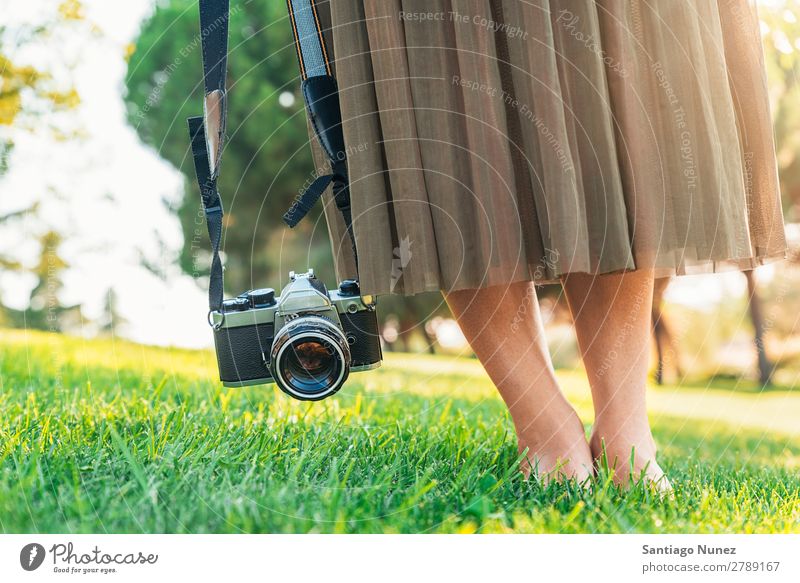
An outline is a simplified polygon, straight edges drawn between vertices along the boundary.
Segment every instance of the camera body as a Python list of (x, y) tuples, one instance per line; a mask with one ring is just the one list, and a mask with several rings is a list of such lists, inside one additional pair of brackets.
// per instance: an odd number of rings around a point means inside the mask
[(290, 281), (277, 298), (272, 288), (252, 290), (224, 302), (221, 310), (210, 313), (221, 380), (227, 387), (241, 387), (275, 382), (287, 394), (301, 400), (320, 400), (337, 392), (350, 373), (380, 367), (382, 356), (375, 303), (371, 296), (362, 297), (356, 280), (345, 280), (332, 292), (310, 271), (300, 274), (290, 273)]

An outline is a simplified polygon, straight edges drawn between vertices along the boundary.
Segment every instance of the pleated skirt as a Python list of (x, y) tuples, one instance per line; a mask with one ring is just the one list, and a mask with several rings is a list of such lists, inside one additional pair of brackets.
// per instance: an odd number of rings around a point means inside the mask
[[(662, 276), (745, 269), (785, 256), (785, 240), (763, 54), (756, 8), (751, 0), (414, 0), (349, 1), (317, 2), (340, 88), (361, 284), (365, 293), (383, 294), (478, 288), (526, 280), (553, 282), (572, 272), (600, 274), (647, 268)], [(340, 278), (356, 275), (348, 239), (334, 204), (326, 194), (326, 215)], [(324, 164), (319, 149), (315, 147), (315, 161)]]

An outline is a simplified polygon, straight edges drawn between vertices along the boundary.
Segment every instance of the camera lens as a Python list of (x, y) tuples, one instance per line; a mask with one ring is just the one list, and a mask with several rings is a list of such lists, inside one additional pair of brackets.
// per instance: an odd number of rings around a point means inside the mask
[(348, 343), (341, 329), (331, 321), (318, 316), (308, 315), (299, 317), (286, 324), (276, 335), (271, 352), (270, 365), (273, 377), (280, 388), (289, 395), (302, 400), (320, 400), (333, 394), (341, 388), (349, 373), (350, 355)]
[(341, 363), (336, 357), (335, 351), (330, 343), (324, 340), (302, 338), (294, 341), (284, 354), (284, 376), (298, 384), (309, 385), (324, 384), (335, 380), (341, 368)]

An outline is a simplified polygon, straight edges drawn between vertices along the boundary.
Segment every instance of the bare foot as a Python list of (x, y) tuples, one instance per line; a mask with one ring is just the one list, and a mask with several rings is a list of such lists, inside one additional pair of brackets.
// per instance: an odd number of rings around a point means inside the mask
[(525, 421), (517, 420), (516, 425), (520, 453), (527, 449), (526, 458), (521, 464), (522, 471), (527, 477), (532, 473), (546, 483), (552, 480), (561, 481), (565, 479), (574, 479), (582, 483), (592, 476), (593, 461), (590, 449), (586, 440), (584, 427), (573, 408), (564, 400), (559, 399), (557, 403), (548, 404), (546, 408)]
[(614, 470), (614, 482), (626, 487), (632, 482), (644, 480), (653, 484), (658, 490), (671, 491), (671, 486), (665, 474), (656, 461), (656, 445), (653, 439), (648, 420), (645, 415), (616, 414), (609, 412), (598, 416), (595, 422), (590, 440), (590, 449), (597, 464), (607, 463), (609, 468)]

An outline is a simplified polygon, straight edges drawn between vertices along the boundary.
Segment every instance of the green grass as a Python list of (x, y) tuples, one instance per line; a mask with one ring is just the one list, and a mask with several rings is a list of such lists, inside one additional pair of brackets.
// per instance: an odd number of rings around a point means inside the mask
[[(589, 490), (523, 480), (516, 470), (516, 449), (505, 409), (475, 360), (421, 356), (390, 356), (379, 371), (355, 375), (339, 396), (316, 404), (297, 403), (271, 388), (223, 389), (216, 380), (213, 353), (147, 347), (125, 343), (0, 330), (0, 530), (7, 532), (613, 532), (800, 532), (800, 458), (797, 449), (800, 393), (778, 392), (759, 395), (669, 387), (651, 391), (654, 431), (676, 494), (662, 500), (642, 486), (622, 493), (603, 480)], [(576, 372), (560, 373), (564, 386), (584, 419), (591, 420), (583, 376)]]

